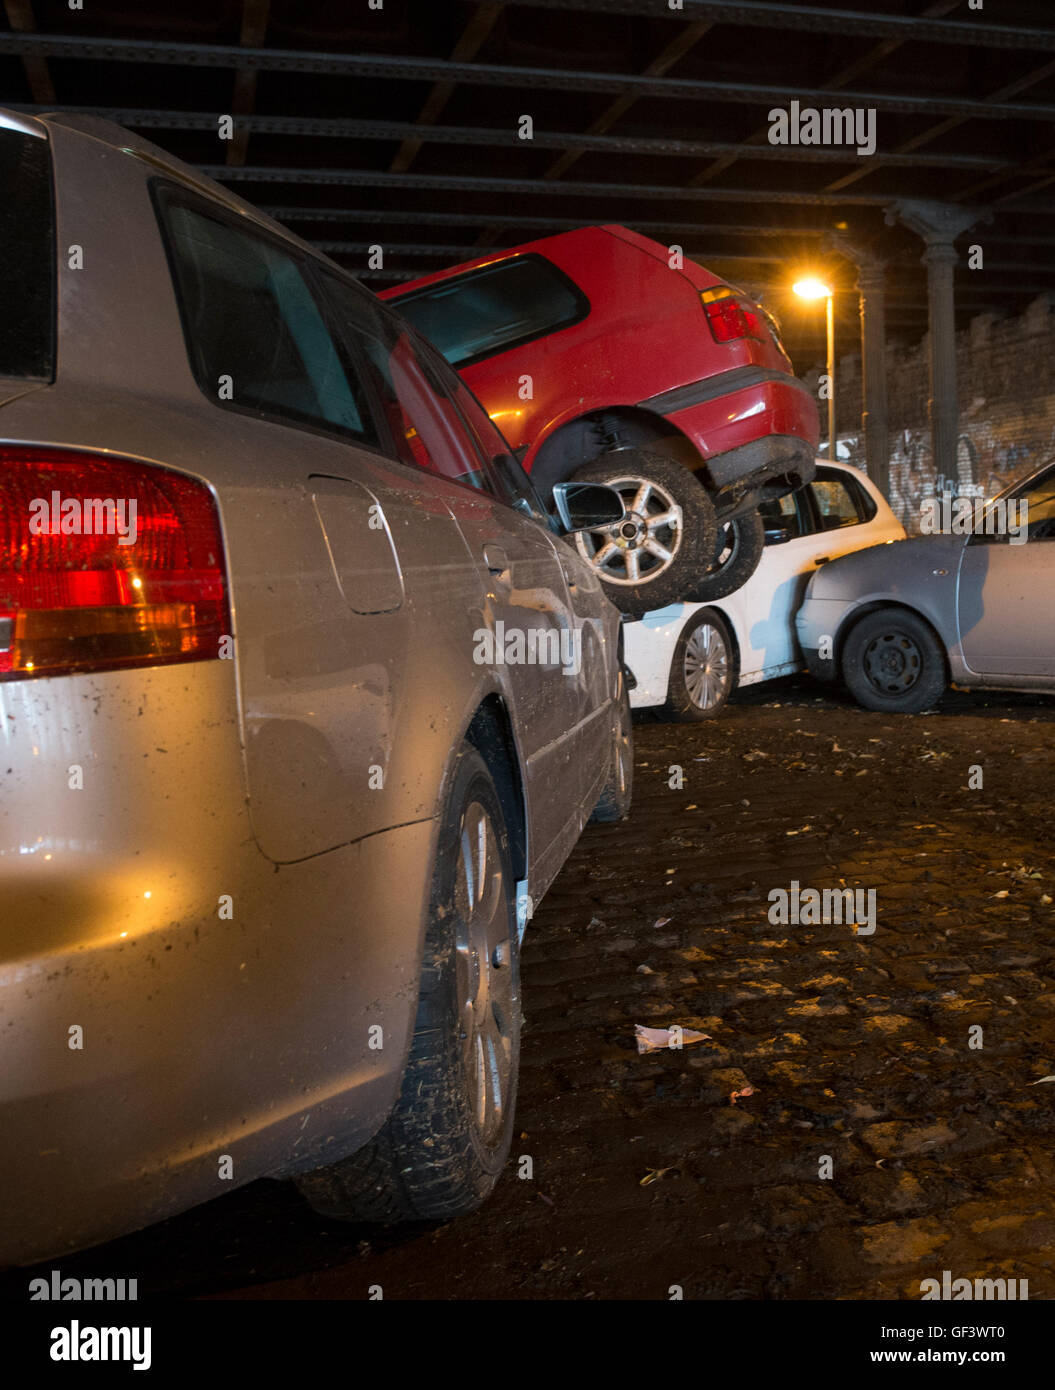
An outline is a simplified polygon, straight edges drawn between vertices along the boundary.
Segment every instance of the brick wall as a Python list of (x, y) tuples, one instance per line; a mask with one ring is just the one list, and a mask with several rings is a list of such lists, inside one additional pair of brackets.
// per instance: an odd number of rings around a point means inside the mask
[[(958, 482), (978, 484), (987, 497), (1055, 454), (1055, 296), (1044, 295), (1035, 300), (1020, 317), (1004, 319), (990, 314), (978, 315), (957, 336), (959, 415)], [(891, 505), (910, 533), (917, 531), (921, 499), (933, 494), (936, 483), (927, 417), (928, 379), (928, 340), (910, 346), (889, 342), (887, 360), (891, 465)], [(840, 358), (837, 380), (837, 424), (840, 455), (864, 468), (864, 440), (860, 434), (861, 368), (859, 353)], [(815, 388), (818, 368), (803, 375)], [(826, 435), (825, 402), (821, 402), (822, 438)]]

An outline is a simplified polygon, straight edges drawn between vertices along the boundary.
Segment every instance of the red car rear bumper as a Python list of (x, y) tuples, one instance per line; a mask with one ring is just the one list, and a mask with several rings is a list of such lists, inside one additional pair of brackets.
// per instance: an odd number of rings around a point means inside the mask
[(781, 475), (796, 475), (794, 487), (811, 479), (815, 469), (814, 459), (819, 438), (819, 421), (816, 403), (807, 387), (792, 375), (759, 366), (748, 366), (721, 373), (641, 402), (643, 407), (663, 415), (695, 444), (716, 489), (727, 489), (735, 485), (777, 483)]

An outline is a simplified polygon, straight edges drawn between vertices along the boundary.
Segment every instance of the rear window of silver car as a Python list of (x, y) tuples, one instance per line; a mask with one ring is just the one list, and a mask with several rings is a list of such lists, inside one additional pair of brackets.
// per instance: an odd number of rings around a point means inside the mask
[(0, 376), (50, 381), (54, 375), (55, 343), (55, 234), (50, 153), (48, 139), (0, 126)]

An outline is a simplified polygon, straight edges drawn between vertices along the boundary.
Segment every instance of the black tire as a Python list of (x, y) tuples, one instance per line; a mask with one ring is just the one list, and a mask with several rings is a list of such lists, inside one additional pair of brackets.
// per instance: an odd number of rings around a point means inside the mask
[(762, 557), (765, 541), (765, 527), (763, 518), (756, 509), (725, 523), (718, 522), (712, 567), (694, 585), (691, 592), (691, 601), (710, 602), (726, 597), (741, 588), (755, 572)]
[(664, 716), (676, 722), (696, 722), (713, 717), (725, 706), (736, 685), (737, 673), (734, 643), (727, 624), (716, 611), (706, 610), (695, 615), (685, 626), (679, 636), (672, 659), (667, 701), (663, 708)]
[(619, 671), (618, 711), (618, 727), (614, 735), (610, 777), (590, 817), (591, 823), (613, 823), (622, 820), (629, 812), (632, 800), (633, 766), (632, 716), (628, 689), (624, 673)]
[(932, 707), (947, 687), (946, 655), (934, 632), (924, 620), (907, 610), (892, 607), (865, 616), (849, 633), (842, 651), (842, 672), (848, 688), (858, 702), (866, 708), (886, 712), (919, 713)]
[[(637, 448), (611, 451), (575, 470), (572, 480), (608, 483), (622, 493), (629, 516), (625, 522), (601, 531), (577, 534), (573, 539), (582, 557), (592, 565), (612, 603), (623, 612), (635, 617), (683, 600), (713, 560), (717, 528), (713, 504), (696, 475), (667, 457)], [(656, 527), (648, 533), (648, 516), (669, 516), (668, 501), (680, 514), (673, 523)], [(643, 497), (645, 484), (651, 484), (653, 492), (641, 502), (642, 513), (633, 512), (631, 503)], [(668, 560), (656, 555), (646, 547), (649, 540), (669, 551)], [(614, 548), (600, 564), (596, 561), (610, 542)], [(638, 566), (638, 578), (633, 577), (633, 565)], [(634, 535), (624, 534), (633, 527)]]
[[(486, 763), (469, 743), (461, 746), (440, 830), (415, 1030), (397, 1104), (383, 1128), (367, 1146), (350, 1157), (294, 1179), (314, 1209), (331, 1218), (379, 1222), (446, 1220), (475, 1210), (491, 1192), (506, 1161), (511, 1144), (518, 1075), (521, 1014), (515, 894), (508, 840), (497, 793)], [(468, 820), (477, 825), (487, 819), (494, 836), (485, 828), (485, 863), (491, 870), (474, 876), (483, 889), (476, 893), (491, 930), (475, 941), (488, 940), (488, 951), (473, 954), (466, 869), (462, 851)], [(487, 1046), (476, 1034), (477, 1017), (471, 1007), (475, 983), (477, 1001), (483, 991), (494, 1028), (490, 1039), (506, 1057), (504, 1078), (496, 1069), (502, 1106), (487, 1106)], [(500, 947), (506, 959), (495, 964)], [(494, 986), (501, 972), (502, 988)]]

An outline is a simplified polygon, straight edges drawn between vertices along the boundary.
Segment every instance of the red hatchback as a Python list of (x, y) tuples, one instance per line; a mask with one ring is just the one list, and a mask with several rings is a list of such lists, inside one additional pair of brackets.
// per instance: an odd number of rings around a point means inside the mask
[(761, 555), (765, 535), (758, 504), (785, 495), (812, 479), (819, 426), (816, 402), (795, 377), (772, 317), (750, 298), (677, 252), (619, 225), (583, 228), (491, 254), (384, 292), (453, 364), (509, 439), (545, 500), (555, 483), (571, 478), (609, 483), (622, 493), (628, 516), (615, 526), (576, 539), (620, 608), (636, 615), (675, 601), (707, 601), (731, 593), (751, 576)]

